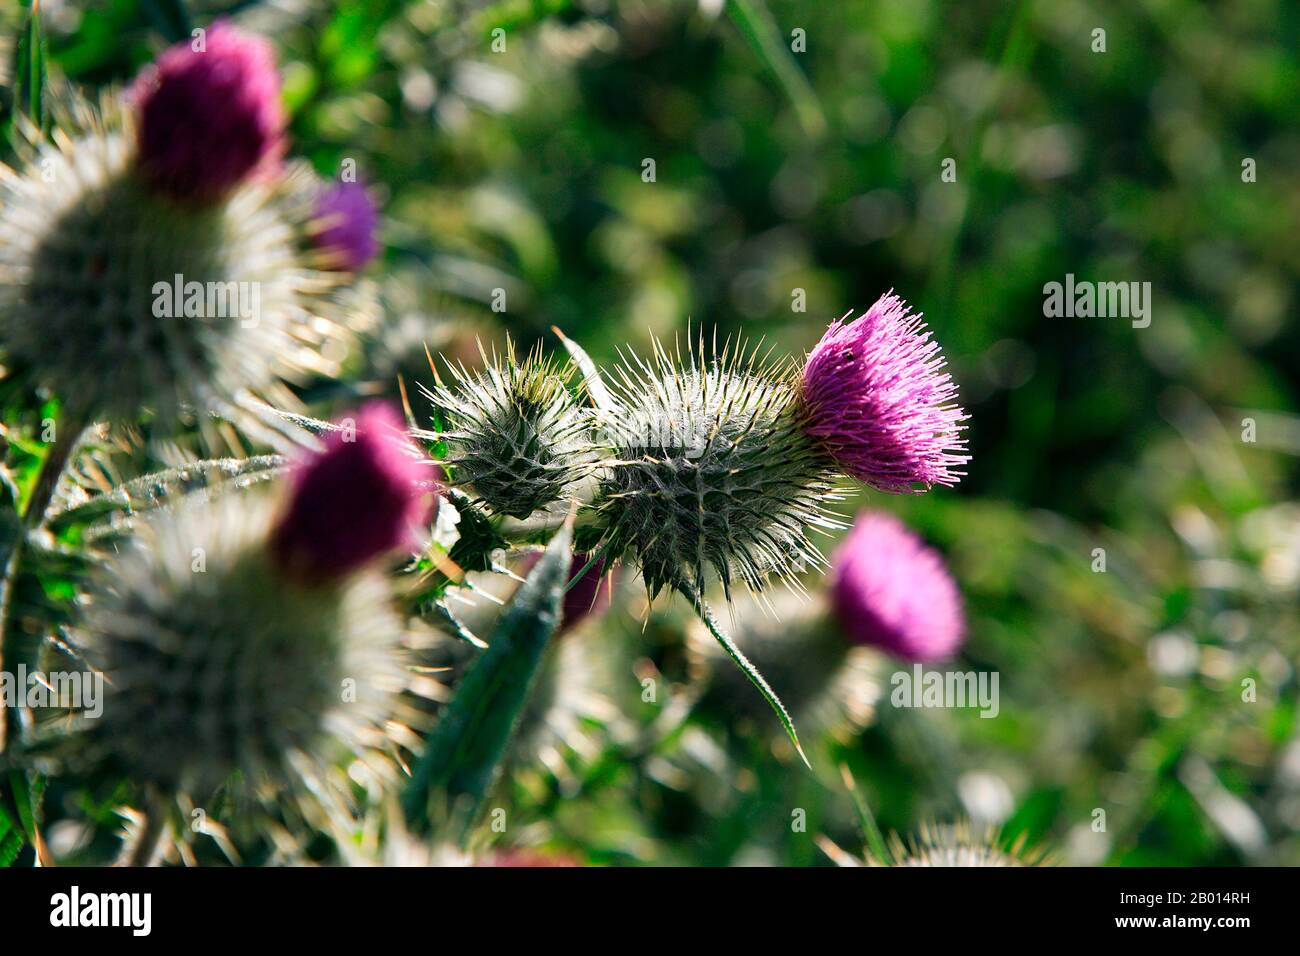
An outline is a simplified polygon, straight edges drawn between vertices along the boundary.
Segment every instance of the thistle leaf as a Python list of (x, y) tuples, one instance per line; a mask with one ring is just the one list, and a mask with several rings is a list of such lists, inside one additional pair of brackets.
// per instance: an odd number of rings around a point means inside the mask
[(780, 699), (761, 674), (720, 626), (710, 607), (699, 592), (688, 585), (679, 583), (676, 589), (690, 601), (697, 614), (713, 636), (742, 671), (758, 689), (780, 720), (796, 751), (805, 764), (811, 770), (811, 765), (799, 741), (793, 721)]
[(464, 841), (498, 773), (501, 760), (527, 698), (542, 653), (557, 624), (571, 560), (572, 520), (554, 536), (492, 635), (490, 645), (468, 673), (428, 739), (403, 799), (409, 825), (416, 831), (428, 830), (431, 804), (446, 809)]
[(47, 75), (46, 44), (42, 26), (39, 4), (34, 2), (30, 6), (27, 28), (20, 37), (16, 53), (14, 76), (14, 111), (25, 114), (37, 128), (45, 130), (47, 117), (45, 112), (44, 91)]

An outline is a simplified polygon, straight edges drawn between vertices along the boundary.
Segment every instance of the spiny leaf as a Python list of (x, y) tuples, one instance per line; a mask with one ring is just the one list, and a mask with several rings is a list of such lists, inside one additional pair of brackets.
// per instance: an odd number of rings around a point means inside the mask
[(202, 491), (210, 492), (222, 490), (229, 486), (241, 487), (277, 476), (288, 467), (288, 460), (282, 456), (271, 454), (242, 459), (231, 458), (204, 460), (135, 478), (104, 494), (55, 514), (48, 521), (49, 527), (56, 532), (73, 526), (89, 524), (117, 511), (136, 512), (152, 509), (174, 501), (179, 497)]
[(690, 601), (694, 610), (713, 636), (742, 671), (758, 689), (780, 720), (799, 756), (811, 770), (811, 765), (799, 741), (792, 719), (778, 696), (755, 667), (719, 625), (710, 607), (698, 591), (686, 583), (678, 583), (677, 590)]
[(403, 799), (409, 825), (417, 832), (429, 828), (431, 803), (446, 808), (464, 842), (498, 773), (503, 754), (529, 693), (541, 655), (557, 624), (571, 558), (572, 523), (571, 519), (553, 538), (494, 631), (489, 646), (463, 680), (454, 697), (428, 739)]

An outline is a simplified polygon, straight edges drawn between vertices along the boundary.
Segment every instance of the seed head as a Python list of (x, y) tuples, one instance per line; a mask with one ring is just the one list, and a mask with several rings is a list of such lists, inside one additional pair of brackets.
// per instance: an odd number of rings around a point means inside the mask
[(843, 472), (886, 492), (914, 491), (916, 485), (954, 485), (964, 472), (955, 471), (969, 460), (961, 433), (966, 416), (954, 403), (956, 388), (949, 373), (942, 372), (945, 362), (920, 315), (912, 315), (902, 299), (891, 293), (881, 297), (866, 313), (851, 322), (835, 321), (808, 357), (802, 379), (808, 433), (822, 441)]

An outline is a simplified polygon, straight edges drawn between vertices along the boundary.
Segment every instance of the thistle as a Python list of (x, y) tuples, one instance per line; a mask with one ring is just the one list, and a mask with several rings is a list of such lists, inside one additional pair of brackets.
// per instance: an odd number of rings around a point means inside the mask
[(273, 513), (267, 502), (231, 497), (200, 508), (187, 508), (143, 528), (128, 550), (107, 564), (96, 582), (84, 627), (92, 660), (105, 672), (111, 687), (102, 718), (92, 727), (92, 748), (110, 769), (161, 794), (188, 795), (202, 805), (216, 788), (238, 779), (255, 792), (264, 787), (300, 792), (317, 781), (303, 776), (330, 762), (335, 746), (356, 752), (385, 743), (383, 727), (404, 677), (397, 653), (403, 627), (389, 606), (384, 580), (368, 573), (318, 587), (303, 587), (287, 576), (266, 543)]
[[(298, 252), (296, 232), (272, 184), (255, 180), (281, 150), (276, 119), (278, 81), (264, 45), (218, 25), (208, 32), (206, 53), (184, 46), (168, 52), (137, 86), (125, 114), (111, 98), (96, 109), (77, 104), (62, 124), (70, 129), (47, 141), (34, 129), (29, 161), (21, 171), (0, 167), (0, 343), (13, 374), (54, 393), (71, 416), (135, 422), (146, 409), (170, 419), (183, 407), (229, 412), (245, 390), (265, 389), (307, 367), (328, 368), (314, 348), (326, 322), (306, 322), (310, 280)], [(234, 134), (248, 125), (248, 137)]]
[(186, 202), (213, 203), (231, 192), (238, 185), (275, 165), (284, 153), (285, 118), (280, 102), (280, 85), (270, 44), (218, 21), (200, 39), (174, 45), (140, 76), (130, 94), (138, 110), (139, 171), (154, 191)]
[(476, 503), (483, 503), (495, 514), (524, 519), (565, 499), (575, 484), (589, 476), (602, 455), (592, 442), (589, 415), (576, 404), (568, 388), (571, 368), (559, 368), (536, 353), (519, 362), (510, 343), (503, 358), (484, 356), (485, 368), (475, 375), (461, 366), (449, 366), (455, 384), (451, 389), (440, 383), (424, 392), (437, 409), (445, 427), (417, 433), (423, 438), (447, 442), (452, 484), (470, 491)]
[(965, 627), (960, 594), (939, 553), (928, 547), (898, 520), (887, 514), (867, 512), (859, 516), (850, 532), (832, 557), (830, 589), (834, 610), (845, 633), (855, 642), (878, 647), (910, 661), (931, 661), (951, 657), (963, 643)]
[(271, 549), (284, 570), (307, 582), (323, 582), (341, 578), (375, 558), (402, 548), (412, 549), (418, 545), (417, 528), (428, 523), (423, 484), (432, 484), (432, 475), (404, 437), (402, 418), (391, 407), (377, 401), (364, 407), (355, 416), (344, 419), (344, 426), (327, 434), (324, 453), (312, 457), (292, 474), (293, 491), (288, 507), (271, 534)]
[(901, 299), (891, 293), (881, 297), (865, 314), (847, 324), (843, 318), (834, 322), (808, 357), (801, 377), (807, 432), (821, 442), (843, 472), (885, 492), (913, 491), (917, 485), (954, 485), (963, 473), (955, 470), (969, 460), (961, 433), (966, 415), (954, 404), (956, 389), (936, 342), (932, 341), (920, 315), (913, 315)]
[(107, 565), (96, 582), (85, 624), (91, 656), (107, 675), (113, 690), (91, 738), (105, 765), (158, 795), (204, 799), (224, 784), (242, 783), (248, 789), (316, 793), (337, 751), (354, 753), (387, 746), (388, 738), (412, 739), (394, 718), (404, 708), (397, 696), (408, 684), (398, 652), (405, 628), (390, 606), (386, 581), (362, 569), (372, 558), (406, 542), (421, 492), (415, 461), (385, 429), (401, 423), (389, 411), (372, 407), (359, 414), (363, 428), (348, 441), (335, 431), (324, 452), (298, 464), (285, 506), (277, 517), (268, 501), (231, 496), (202, 507), (189, 506), (143, 527), (129, 549)]
[(324, 187), (317, 198), (311, 239), (314, 246), (323, 253), (327, 268), (355, 273), (361, 271), (379, 253), (379, 245), (376, 235), (379, 223), (378, 208), (370, 192), (363, 183), (356, 182), (341, 182)]
[(795, 572), (824, 561), (808, 537), (808, 529), (831, 529), (839, 526), (824, 506), (835, 498), (832, 461), (801, 426), (798, 387), (789, 366), (765, 367), (756, 351), (732, 346), (710, 359), (701, 344), (683, 360), (657, 346), (650, 363), (634, 358), (623, 365), (614, 392), (617, 408), (605, 417), (604, 437), (615, 457), (602, 471), (595, 506), (606, 528), (600, 549), (606, 559), (630, 557), (638, 564), (651, 597), (667, 586), (701, 596), (710, 579), (718, 580), (729, 598), (737, 581), (758, 592), (773, 575), (793, 583)]

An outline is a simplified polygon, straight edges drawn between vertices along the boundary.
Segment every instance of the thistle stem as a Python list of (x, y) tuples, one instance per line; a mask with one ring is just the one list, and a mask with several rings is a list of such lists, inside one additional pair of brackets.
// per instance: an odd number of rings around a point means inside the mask
[[(82, 432), (83, 417), (64, 410), (61, 422), (55, 423), (55, 440), (40, 467), (0, 579), (0, 671), (4, 668), (13, 648), (10, 637), (10, 617), (14, 587), (21, 567), (27, 534), (42, 524), (61, 479), (79, 444)], [(19, 722), (10, 720), (9, 708), (0, 707), (0, 753), (6, 752), (19, 735)]]
[(799, 741), (793, 721), (781, 700), (758, 670), (720, 626), (711, 608), (698, 589), (679, 580), (674, 588), (689, 601), (699, 617), (713, 636), (742, 671), (758, 689), (780, 720), (794, 748), (807, 767), (811, 770), (811, 765)]

